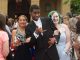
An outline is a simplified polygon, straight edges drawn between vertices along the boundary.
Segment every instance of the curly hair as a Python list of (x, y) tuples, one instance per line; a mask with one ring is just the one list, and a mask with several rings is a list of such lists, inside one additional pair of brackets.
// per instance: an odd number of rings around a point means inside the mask
[(30, 8), (30, 12), (31, 12), (35, 9), (39, 9), (41, 8), (37, 5), (32, 5)]
[(0, 14), (0, 28), (1, 30), (5, 30), (6, 18), (3, 14)]

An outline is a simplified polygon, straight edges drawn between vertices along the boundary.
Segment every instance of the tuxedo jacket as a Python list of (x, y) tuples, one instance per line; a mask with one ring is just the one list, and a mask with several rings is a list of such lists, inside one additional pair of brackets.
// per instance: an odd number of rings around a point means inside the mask
[(36, 28), (36, 23), (35, 25), (34, 21), (31, 21), (26, 28), (26, 37), (31, 37), (31, 40), (29, 44), (33, 46), (35, 45), (35, 49), (36, 53), (35, 52), (36, 56), (36, 60), (59, 60), (58, 52), (57, 51), (55, 43), (54, 45), (52, 45), (49, 49), (49, 45), (48, 42), (50, 37), (52, 37), (54, 30), (54, 25), (51, 25), (51, 20), (50, 22), (49, 18), (40, 18), (42, 25), (42, 29), (46, 31), (44, 31), (42, 36), (41, 33), (38, 38), (35, 38), (34, 34), (33, 34)]

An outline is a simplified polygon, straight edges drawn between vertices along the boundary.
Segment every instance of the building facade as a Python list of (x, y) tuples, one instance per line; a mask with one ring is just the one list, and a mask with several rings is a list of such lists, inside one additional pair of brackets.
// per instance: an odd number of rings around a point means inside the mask
[[(48, 12), (52, 11), (50, 10), (55, 10), (59, 11), (62, 15), (64, 15), (68, 12), (70, 12), (70, 0), (0, 0), (0, 11), (7, 15), (8, 15), (12, 17), (13, 16), (14, 16), (18, 14), (22, 14), (26, 13), (24, 14), (29, 15), (29, 9), (31, 5), (36, 4), (40, 6), (41, 14), (41, 16), (47, 16)], [(23, 1), (23, 5), (22, 3)], [(25, 6), (24, 4), (25, 2)], [(21, 8), (20, 6), (21, 4)], [(25, 10), (25, 8), (26, 8), (26, 9)], [(20, 9), (21, 9), (21, 10), (20, 11)], [(12, 15), (12, 16), (11, 16), (11, 15)]]

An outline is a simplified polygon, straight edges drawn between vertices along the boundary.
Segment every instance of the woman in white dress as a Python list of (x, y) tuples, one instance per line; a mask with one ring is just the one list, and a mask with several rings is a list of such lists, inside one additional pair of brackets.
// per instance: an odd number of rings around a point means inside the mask
[[(54, 11), (52, 11), (51, 14), (51, 18), (53, 22), (55, 25), (55, 26), (60, 33), (61, 34), (60, 37), (58, 44), (56, 44), (56, 45), (58, 52), (60, 60), (71, 60), (70, 57), (70, 53), (69, 55), (71, 45), (70, 36), (70, 31), (67, 25), (63, 24), (64, 23), (60, 24), (59, 23), (60, 18), (58, 12)], [(54, 36), (56, 32), (57, 33), (55, 29), (54, 34)]]

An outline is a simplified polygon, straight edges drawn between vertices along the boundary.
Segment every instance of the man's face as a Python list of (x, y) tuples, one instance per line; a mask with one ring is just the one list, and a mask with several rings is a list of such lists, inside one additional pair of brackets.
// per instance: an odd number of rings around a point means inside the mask
[(40, 9), (34, 9), (31, 13), (32, 19), (36, 21), (37, 21), (40, 16)]

